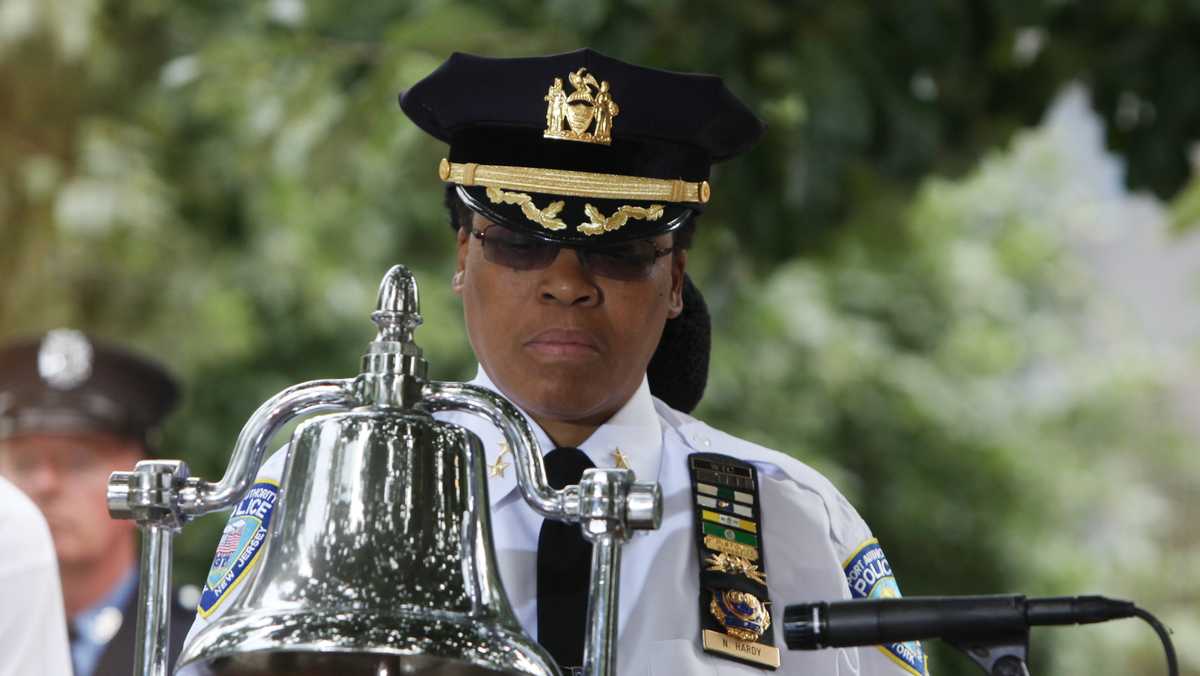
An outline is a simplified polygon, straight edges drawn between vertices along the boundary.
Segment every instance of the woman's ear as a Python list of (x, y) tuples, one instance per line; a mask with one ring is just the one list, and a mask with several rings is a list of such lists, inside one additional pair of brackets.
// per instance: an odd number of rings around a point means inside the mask
[(683, 291), (687, 258), (687, 250), (677, 250), (672, 255), (671, 267), (672, 273), (672, 282), (668, 310), (668, 318), (672, 319), (677, 317), (683, 312)]
[(469, 245), (470, 235), (470, 231), (465, 228), (460, 228), (457, 232), (457, 245), (456, 270), (452, 277), (452, 289), (455, 294), (461, 297), (464, 285), (465, 277), (465, 264)]

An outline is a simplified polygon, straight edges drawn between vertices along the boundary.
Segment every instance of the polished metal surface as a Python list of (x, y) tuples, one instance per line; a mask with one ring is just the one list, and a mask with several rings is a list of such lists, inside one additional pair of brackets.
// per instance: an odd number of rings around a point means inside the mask
[(280, 428), (296, 417), (321, 411), (344, 409), (353, 403), (353, 380), (311, 382), (289, 388), (260, 406), (240, 434), (234, 454), (222, 480), (215, 484), (190, 476), (185, 462), (171, 460), (140, 461), (131, 472), (115, 472), (110, 475), (107, 491), (108, 509), (113, 518), (135, 520), (143, 534), (140, 565), (143, 576), (140, 581), (134, 676), (165, 676), (168, 668), (170, 589), (173, 537), (191, 518), (228, 507), (237, 502), (253, 482), (271, 439)]
[[(291, 673), (377, 676), (384, 674), (519, 674), (556, 676), (559, 672), (543, 649), (522, 631), (512, 612), (495, 568), (482, 449), (472, 432), (436, 420), (421, 408), (426, 365), (411, 333), (420, 322), (415, 280), (400, 266), (384, 278), (373, 320), (380, 330), (364, 356), (362, 374), (341, 392), (352, 392), (356, 405), (350, 410), (310, 419), (297, 429), (290, 444), (269, 537), (241, 595), (187, 645), (177, 673), (189, 676)], [(266, 434), (254, 426), (274, 424), (270, 415), (248, 424), (242, 438), (257, 439)], [(529, 430), (514, 446), (532, 443)]]
[(631, 470), (594, 468), (585, 471), (578, 486), (580, 522), (583, 536), (594, 545), (590, 577), (590, 591), (583, 664), (585, 674), (611, 676), (616, 674), (621, 547), (636, 529), (656, 529), (660, 526), (662, 509), (661, 487), (656, 483), (634, 483)]
[(136, 624), (134, 676), (166, 676), (168, 667), (170, 588), (173, 536), (187, 520), (187, 516), (180, 513), (176, 502), (177, 490), (188, 478), (189, 470), (184, 462), (173, 460), (148, 460), (139, 462), (131, 472), (115, 472), (110, 477), (106, 496), (110, 515), (114, 518), (136, 520), (141, 534), (140, 574)]
[(140, 565), (137, 628), (135, 647), (135, 673), (139, 676), (167, 676), (170, 639), (170, 606), (159, 599), (170, 600), (171, 566), (173, 543), (173, 533), (171, 529), (159, 526), (142, 527), (142, 551)]
[(427, 366), (420, 349), (413, 340), (413, 330), (422, 323), (417, 285), (411, 273), (402, 266), (394, 266), (383, 279), (380, 287), (377, 308), (371, 317), (378, 328), (378, 334), (370, 344), (362, 360), (362, 372), (356, 380), (356, 390), (360, 405), (387, 408), (410, 408), (419, 402), (427, 373)]
[(350, 379), (311, 381), (287, 388), (264, 403), (256, 410), (239, 435), (230, 462), (221, 480), (215, 483), (195, 479), (187, 483), (179, 490), (178, 509), (185, 514), (197, 516), (227, 508), (237, 503), (250, 487), (264, 459), (271, 440), (279, 430), (294, 419), (322, 412), (344, 410), (359, 405), (354, 390), (354, 381)]
[(514, 457), (519, 488), (526, 502), (541, 516), (567, 522), (578, 520), (578, 503), (577, 486), (568, 486), (556, 491), (549, 485), (535, 435), (525, 417), (508, 401), (492, 391), (465, 383), (431, 382), (424, 387), (422, 407), (429, 411), (460, 410), (477, 415), (489, 421), (502, 431)]
[(187, 466), (177, 461), (151, 461), (109, 479), (109, 506), (114, 518), (134, 518), (145, 532), (139, 632), (140, 676), (164, 675), (171, 537), (192, 517), (232, 506), (252, 484), (273, 435), (294, 418), (322, 412), (297, 428), (290, 445), (269, 538), (228, 609), (188, 642), (176, 673), (186, 676), (254, 676), (270, 674), (348, 676), (517, 674), (555, 676), (560, 672), (542, 648), (524, 633), (513, 615), (496, 570), (482, 448), (472, 432), (431, 418), (436, 410), (462, 410), (484, 417), (501, 429), (515, 457), (520, 490), (527, 503), (543, 517), (579, 524), (594, 547), (584, 671), (588, 676), (615, 675), (620, 548), (632, 530), (658, 528), (663, 501), (657, 483), (635, 483), (629, 470), (588, 470), (578, 486), (550, 488), (533, 431), (523, 415), (504, 398), (488, 390), (457, 383), (427, 382), (427, 365), (411, 334), (421, 322), (416, 282), (404, 266), (395, 266), (384, 276), (373, 318), (379, 332), (363, 357), (361, 374), (355, 379), (314, 381), (289, 388), (261, 405), (242, 430), (224, 476), (216, 484), (188, 476)]
[(580, 482), (580, 503), (581, 527), (585, 538), (593, 543), (588, 614), (586, 624), (583, 664), (590, 674), (616, 674), (617, 615), (619, 607), (619, 580), (621, 545), (630, 535), (623, 509), (627, 506), (627, 495), (633, 487), (633, 473), (626, 469), (590, 469), (585, 471)]
[(268, 673), (263, 665), (287, 663), (302, 673), (315, 673), (331, 660), (328, 653), (346, 653), (337, 662), (343, 674), (374, 674), (378, 671), (344, 670), (359, 665), (393, 665), (397, 673), (489, 673), (556, 674), (549, 657), (517, 624), (500, 583), (493, 554), (482, 448), (472, 433), (421, 413), (365, 409), (320, 417), (303, 424), (293, 437), (272, 529), (256, 575), (222, 616), (193, 639), (181, 661), (180, 675)]

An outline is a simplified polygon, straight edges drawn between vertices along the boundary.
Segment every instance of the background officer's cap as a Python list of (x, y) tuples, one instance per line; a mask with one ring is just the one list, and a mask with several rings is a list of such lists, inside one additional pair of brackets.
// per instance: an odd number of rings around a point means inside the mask
[(455, 52), (441, 67), (400, 95), (400, 107), (423, 130), (450, 145), (449, 155), (438, 168), (442, 180), (458, 185), (458, 194), (468, 206), (490, 219), (541, 238), (575, 244), (606, 243), (649, 237), (678, 228), (709, 201), (712, 191), (708, 183), (710, 165), (744, 152), (762, 136), (764, 125), (716, 76), (671, 72), (628, 64), (588, 49), (563, 54), (524, 58), (488, 58)]
[(148, 359), (115, 346), (95, 341), (78, 331), (59, 328), (38, 338), (13, 343), (0, 348), (0, 439), (26, 433), (73, 433), (104, 432), (148, 443), (151, 434), (175, 405), (178, 395), (177, 384), (164, 368)]

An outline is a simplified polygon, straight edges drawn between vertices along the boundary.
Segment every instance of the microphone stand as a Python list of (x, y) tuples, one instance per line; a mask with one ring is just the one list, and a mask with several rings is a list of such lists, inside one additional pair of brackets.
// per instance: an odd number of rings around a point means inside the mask
[(946, 642), (962, 652), (991, 676), (1030, 676), (1026, 660), (1030, 633), (1028, 627), (1024, 631), (993, 638), (979, 638), (958, 640), (951, 638), (944, 638)]

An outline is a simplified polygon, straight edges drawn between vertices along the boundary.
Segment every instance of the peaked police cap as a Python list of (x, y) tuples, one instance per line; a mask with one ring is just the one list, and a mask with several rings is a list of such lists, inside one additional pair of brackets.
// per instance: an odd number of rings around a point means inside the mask
[(57, 329), (35, 338), (22, 340), (0, 347), (0, 438), (29, 433), (73, 433), (104, 432), (145, 442), (175, 405), (178, 397), (178, 387), (172, 376), (159, 363), (114, 345), (98, 341), (80, 332), (67, 329)]
[(586, 48), (564, 54), (519, 58), (492, 58), (456, 53), (432, 73), (400, 95), (400, 108), (423, 130), (450, 145), (448, 156), (439, 166), (440, 178), (457, 186), (458, 194), (468, 206), (491, 220), (543, 239), (573, 244), (603, 244), (650, 237), (679, 228), (708, 202), (713, 192), (708, 182), (711, 165), (746, 151), (761, 137), (765, 125), (716, 76), (674, 72), (632, 65)]

